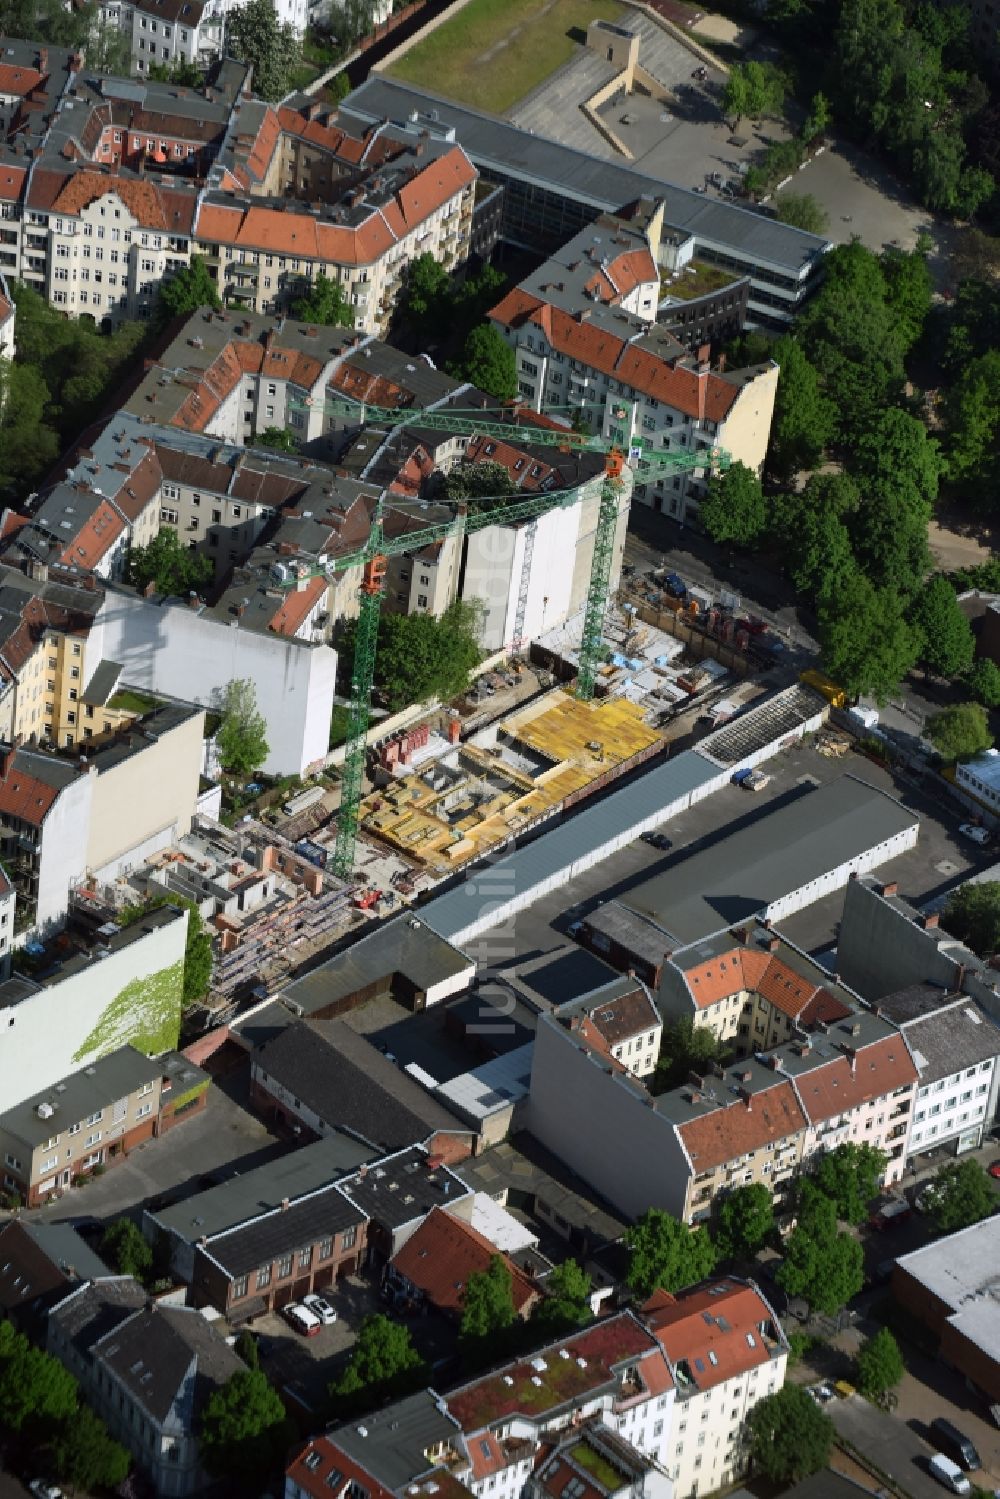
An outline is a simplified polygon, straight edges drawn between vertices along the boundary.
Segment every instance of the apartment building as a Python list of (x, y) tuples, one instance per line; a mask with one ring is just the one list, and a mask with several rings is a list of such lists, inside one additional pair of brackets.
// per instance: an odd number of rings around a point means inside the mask
[(619, 977), (571, 1002), (565, 1010), (570, 1030), (579, 1034), (598, 1051), (602, 1051), (629, 1072), (640, 1077), (650, 1076), (656, 1068), (662, 1033), (662, 1019), (648, 989), (640, 981)]
[(919, 1075), (907, 1148), (908, 1158), (949, 1146), (957, 1155), (980, 1146), (996, 1115), (1000, 1075), (1000, 1028), (971, 997), (927, 983), (916, 985), (878, 1000), (878, 1012), (895, 1023), (905, 1037)]
[(80, 736), (83, 711), (81, 704), (86, 682), (86, 644), (92, 624), (102, 597), (90, 581), (58, 572), (51, 577), (45, 565), (28, 564), (28, 573), (0, 564), (0, 713), (7, 742), (32, 740), (72, 747)]
[[(140, 76), (147, 74), (153, 65), (169, 65), (183, 61), (206, 67), (225, 52), (227, 18), (235, 8), (234, 0), (101, 0), (100, 19), (109, 29), (123, 32), (130, 41), (132, 66)], [(297, 36), (303, 36), (307, 28), (311, 7), (307, 0), (279, 0), (274, 9), (280, 22), (291, 26)]]
[(586, 1494), (598, 1499), (671, 1499), (672, 1487), (666, 1473), (660, 1466), (641, 1456), (633, 1447), (600, 1423), (587, 1422), (562, 1440), (556, 1440), (550, 1455), (542, 1460), (522, 1490), (527, 1499), (561, 1499), (562, 1494)]
[(767, 450), (778, 375), (776, 364), (734, 371), (711, 369), (706, 350), (692, 357), (670, 333), (633, 316), (614, 304), (596, 302), (573, 311), (517, 287), (490, 312), (491, 321), (516, 351), (519, 395), (537, 411), (567, 407), (624, 450), (644, 442), (658, 455), (674, 453), (686, 459), (704, 452), (705, 465), (674, 472), (639, 459), (633, 495), (638, 502), (680, 520), (692, 520), (712, 469), (712, 450), (718, 448), (759, 474)]
[(148, 1301), (144, 1289), (129, 1277), (110, 1277), (91, 1281), (68, 1294), (48, 1315), (48, 1351), (60, 1359), (77, 1379), (88, 1404), (105, 1422), (112, 1437), (124, 1445), (157, 1494), (182, 1497), (202, 1492), (209, 1480), (200, 1462), (198, 1440), (201, 1419), (207, 1400), (245, 1366), (213, 1324), (194, 1309)]
[(37, 1207), (55, 1190), (64, 1189), (93, 1170), (119, 1161), (132, 1149), (153, 1136), (159, 1114), (162, 1079), (162, 1065), (127, 1044), (0, 1114), (0, 1148), (4, 1160), (4, 1190), (17, 1193), (25, 1207)]
[(675, 1385), (669, 1361), (657, 1339), (628, 1311), (599, 1322), (577, 1334), (537, 1349), (533, 1356), (511, 1362), (440, 1397), (431, 1389), (365, 1416), (363, 1421), (336, 1427), (306, 1443), (286, 1469), (286, 1499), (325, 1495), (331, 1469), (375, 1492), (398, 1496), (445, 1487), (456, 1497), (469, 1491), (483, 1499), (517, 1499), (530, 1481), (539, 1459), (573, 1422), (589, 1418), (628, 1445), (630, 1461), (644, 1467), (661, 1463), (668, 1450)]
[(15, 350), (15, 336), (16, 308), (5, 278), (0, 272), (0, 359), (13, 359)]
[[(765, 1051), (758, 1049), (727, 1067), (712, 1066), (702, 1078), (654, 1097), (623, 1069), (608, 1068), (603, 1050), (574, 1027), (571, 1004), (542, 1017), (536, 1035), (531, 1084), (531, 1129), (542, 1142), (622, 1212), (639, 1217), (648, 1201), (658, 1201), (683, 1222), (708, 1221), (717, 1197), (735, 1185), (766, 1184), (780, 1205), (796, 1172), (815, 1152), (847, 1142), (871, 1144), (887, 1154), (886, 1186), (901, 1179), (918, 1073), (904, 1037), (890, 1022), (860, 1009), (835, 1020), (798, 1023), (795, 1038)], [(619, 1149), (622, 1138), (631, 1142), (627, 1154)]]
[(678, 1499), (690, 1499), (719, 1490), (745, 1473), (749, 1465), (749, 1415), (761, 1400), (783, 1388), (789, 1347), (778, 1317), (755, 1285), (729, 1277), (676, 1295), (660, 1291), (642, 1308), (642, 1319), (657, 1338), (670, 1361), (676, 1388), (669, 1455), (663, 1460)]

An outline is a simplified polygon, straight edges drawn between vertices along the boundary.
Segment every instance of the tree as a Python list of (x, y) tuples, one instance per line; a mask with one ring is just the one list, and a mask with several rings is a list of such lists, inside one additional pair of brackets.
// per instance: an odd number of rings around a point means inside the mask
[(174, 529), (165, 525), (147, 546), (135, 546), (130, 550), (126, 571), (126, 580), (141, 593), (152, 583), (158, 593), (164, 596), (174, 595), (186, 598), (191, 593), (200, 593), (214, 576), (214, 567), (211, 559), (183, 545)]
[(189, 60), (180, 58), (169, 64), (150, 63), (147, 75), (152, 80), (177, 86), (200, 89), (205, 84), (205, 72)]
[(131, 1465), (130, 1453), (110, 1436), (104, 1423), (87, 1405), (81, 1405), (55, 1432), (45, 1443), (45, 1468), (57, 1478), (89, 1493), (101, 1490), (115, 1490), (125, 1480)]
[(255, 688), (251, 679), (234, 679), (226, 687), (222, 697), (220, 725), (216, 735), (216, 743), (221, 763), (225, 769), (238, 776), (246, 775), (260, 768), (269, 753), (266, 721), (257, 708)]
[(699, 513), (701, 522), (709, 536), (718, 543), (728, 542), (741, 546), (750, 546), (765, 531), (767, 515), (761, 483), (754, 471), (738, 460), (720, 475), (709, 479), (705, 498), (701, 502)]
[(462, 1313), (460, 1325), (460, 1337), (466, 1345), (484, 1347), (489, 1339), (505, 1332), (515, 1322), (516, 1314), (513, 1298), (511, 1273), (502, 1255), (494, 1254), (487, 1269), (470, 1275), (462, 1293)]
[(858, 1355), (856, 1362), (856, 1382), (862, 1393), (869, 1398), (880, 1396), (899, 1383), (905, 1372), (904, 1360), (894, 1336), (887, 1327), (883, 1327), (872, 1337), (868, 1339)]
[(801, 469), (812, 469), (818, 466), (835, 430), (836, 415), (833, 403), (823, 394), (818, 373), (808, 360), (800, 344), (786, 335), (775, 342), (771, 355), (780, 369), (772, 426), (768, 465), (780, 478), (788, 479)]
[(301, 59), (301, 47), (291, 24), (282, 24), (269, 0), (248, 0), (229, 14), (227, 26), (227, 50), (232, 55), (253, 67), (253, 93), (267, 100), (277, 101), (290, 91), (292, 76)]
[(805, 1297), (812, 1309), (829, 1314), (836, 1312), (862, 1288), (864, 1255), (862, 1245), (848, 1233), (838, 1232), (836, 1205), (808, 1181), (803, 1184), (797, 1224), (786, 1245), (786, 1256), (777, 1274), (778, 1283), (788, 1295)]
[(983, 881), (963, 884), (949, 895), (942, 918), (945, 929), (972, 949), (978, 956), (988, 959), (1000, 950), (1000, 881)]
[(234, 1346), (234, 1351), (250, 1369), (255, 1370), (260, 1367), (260, 1358), (257, 1338), (249, 1328), (243, 1328), (237, 1336)]
[(723, 1197), (718, 1209), (715, 1240), (720, 1253), (727, 1257), (752, 1257), (765, 1243), (774, 1226), (773, 1202), (770, 1190), (761, 1182), (735, 1188)]
[(153, 1259), (152, 1248), (132, 1220), (123, 1215), (107, 1226), (101, 1240), (101, 1254), (109, 1264), (113, 1265), (118, 1273), (143, 1281), (152, 1269)]
[(500, 400), (512, 400), (517, 393), (516, 360), (514, 351), (493, 324), (486, 323), (472, 329), (464, 343), (460, 363), (460, 376), (480, 389)]
[(57, 1359), (30, 1345), (24, 1335), (16, 1331), (10, 1322), (3, 1320), (0, 1324), (0, 1427), (17, 1432), (24, 1430), (43, 1433), (48, 1425), (70, 1418), (77, 1409), (77, 1386), (72, 1376)]
[(755, 1467), (768, 1479), (784, 1487), (825, 1468), (834, 1436), (833, 1423), (800, 1385), (786, 1384), (780, 1391), (766, 1397), (755, 1406), (750, 1415), (751, 1456)]
[(199, 1436), (201, 1458), (207, 1471), (214, 1476), (258, 1484), (280, 1462), (294, 1434), (280, 1398), (261, 1370), (247, 1369), (238, 1372), (208, 1397), (202, 1414)]
[(273, 426), (269, 426), (259, 433), (254, 440), (256, 445), (264, 446), (276, 451), (291, 453), (297, 451), (297, 442), (289, 429)]
[(450, 285), (447, 271), (428, 251), (411, 262), (407, 271), (402, 300), (401, 312), (423, 342), (436, 342), (442, 332), (441, 319), (449, 297)]
[(901, 475), (912, 488), (916, 501), (927, 507), (920, 515), (925, 524), (930, 517), (930, 508), (937, 497), (940, 476), (944, 465), (935, 440), (929, 437), (925, 423), (895, 407), (879, 414), (858, 437), (851, 458), (852, 473), (864, 479), (885, 484), (898, 483)]
[(976, 701), (989, 710), (1000, 705), (1000, 668), (987, 656), (976, 661), (966, 678), (969, 689)]
[(825, 671), (852, 697), (869, 694), (884, 702), (896, 689), (916, 660), (920, 644), (918, 634), (905, 619), (900, 601), (891, 590), (878, 591), (862, 573), (856, 571), (844, 577), (835, 595), (820, 598), (818, 612), (821, 653)]
[(340, 1379), (330, 1386), (330, 1394), (354, 1407), (370, 1408), (372, 1404), (388, 1397), (408, 1392), (422, 1383), (425, 1371), (423, 1361), (415, 1348), (408, 1328), (382, 1314), (376, 1314), (367, 1318), (362, 1325), (349, 1362)]
[(813, 474), (801, 491), (789, 491), (775, 498), (772, 506), (771, 529), (773, 540), (782, 550), (784, 563), (798, 592), (815, 602), (825, 598), (836, 599), (847, 581), (857, 571), (848, 524), (861, 502), (860, 492), (854, 480), (847, 474)]
[(920, 659), (930, 671), (949, 679), (964, 675), (971, 669), (975, 647), (975, 642), (970, 623), (961, 610), (953, 587), (942, 575), (931, 579), (915, 598), (910, 617), (922, 636)]
[[(177, 271), (167, 280), (161, 283), (153, 321), (157, 329), (164, 330), (173, 319), (188, 316), (203, 306), (218, 310), (222, 305), (216, 285), (208, 269), (207, 261), (200, 255), (192, 254), (189, 265)], [(233, 14), (233, 23), (243, 15), (246, 7)], [(251, 4), (266, 4), (268, 0), (250, 0)]]
[(734, 117), (733, 131), (737, 131), (744, 116), (780, 115), (783, 107), (786, 89), (784, 80), (778, 69), (771, 64), (755, 62), (734, 64), (727, 79), (722, 102), (723, 115)]
[(717, 1259), (716, 1249), (704, 1227), (691, 1228), (660, 1209), (651, 1208), (623, 1235), (629, 1251), (628, 1285), (638, 1297), (645, 1300), (658, 1288), (673, 1292), (703, 1279), (711, 1274)]
[[(380, 618), (375, 673), (376, 683), (391, 710), (396, 711), (409, 704), (437, 698), (445, 702), (467, 689), (470, 674), (482, 656), (478, 642), (483, 607), (475, 600), (456, 600), (438, 619), (430, 614), (397, 615), (383, 612)], [(356, 624), (350, 621), (341, 633), (340, 658), (349, 663), (353, 658)]]
[(514, 483), (507, 468), (496, 462), (485, 461), (473, 463), (464, 462), (442, 477), (441, 492), (446, 500), (453, 503), (479, 498), (506, 498), (514, 493)]
[(650, 1091), (657, 1095), (671, 1088), (685, 1083), (692, 1072), (702, 1076), (709, 1070), (711, 1064), (724, 1062), (726, 1058), (725, 1048), (709, 1027), (696, 1025), (690, 1017), (682, 1017), (663, 1026), (658, 1060)]
[(778, 195), (775, 205), (779, 221), (809, 233), (820, 235), (824, 233), (829, 223), (829, 217), (826, 211), (812, 194), (799, 194), (786, 191)]
[(554, 1268), (544, 1283), (545, 1297), (536, 1307), (531, 1318), (532, 1326), (538, 1326), (545, 1337), (554, 1337), (570, 1333), (590, 1321), (593, 1315), (590, 1300), (592, 1280), (575, 1259), (569, 1258)]
[(979, 703), (962, 703), (948, 707), (931, 716), (925, 723), (924, 733), (946, 762), (969, 759), (993, 746), (993, 742), (985, 710)]
[(952, 480), (982, 486), (978, 493), (974, 488), (969, 498), (978, 508), (992, 509), (995, 503), (993, 491), (1000, 474), (1000, 349), (993, 349), (969, 360), (958, 373), (945, 401), (945, 421), (948, 435), (947, 458), (949, 476)]
[(19, 499), (58, 457), (61, 445), (59, 436), (47, 419), (51, 408), (51, 397), (47, 384), (38, 370), (31, 365), (0, 360), (0, 488)]
[(327, 326), (353, 327), (355, 320), (354, 312), (344, 293), (340, 283), (320, 272), (307, 293), (292, 303), (292, 316), (302, 321)]
[(128, 78), (132, 71), (130, 36), (114, 22), (105, 22), (95, 16), (88, 32), (85, 49), (87, 66), (95, 72)]
[(868, 1216), (868, 1205), (880, 1190), (888, 1160), (885, 1153), (867, 1144), (856, 1144), (848, 1142), (822, 1153), (817, 1160), (811, 1180), (833, 1202), (838, 1219), (853, 1224), (862, 1224)]
[(947, 1164), (937, 1172), (931, 1184), (929, 1215), (939, 1231), (948, 1234), (956, 1232), (992, 1215), (997, 1209), (997, 1196), (987, 1173), (976, 1160), (971, 1158)]
[(831, 113), (829, 101), (822, 92), (817, 92), (813, 97), (801, 131), (802, 140), (808, 145), (817, 140), (825, 134), (831, 124)]
[(920, 337), (932, 305), (934, 288), (927, 257), (929, 243), (922, 240), (913, 251), (907, 252), (892, 246), (886, 248), (879, 258), (886, 289), (886, 303), (901, 327), (906, 346), (911, 349)]

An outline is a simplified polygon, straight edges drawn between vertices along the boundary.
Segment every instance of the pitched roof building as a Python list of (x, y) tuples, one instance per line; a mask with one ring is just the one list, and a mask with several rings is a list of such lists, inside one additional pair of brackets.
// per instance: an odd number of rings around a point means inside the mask
[[(471, 1276), (487, 1272), (498, 1251), (487, 1237), (454, 1213), (436, 1206), (388, 1264), (385, 1278), (388, 1286), (418, 1306), (428, 1306), (454, 1318), (462, 1316), (464, 1291)], [(511, 1296), (516, 1315), (525, 1319), (540, 1298), (540, 1290), (531, 1278), (504, 1254), (499, 1255), (511, 1277)]]

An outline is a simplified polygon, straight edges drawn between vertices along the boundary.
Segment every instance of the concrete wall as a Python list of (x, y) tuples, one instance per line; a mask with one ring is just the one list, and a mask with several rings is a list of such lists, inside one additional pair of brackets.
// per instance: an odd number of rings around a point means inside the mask
[(61, 922), (67, 910), (69, 886), (85, 873), (93, 791), (97, 778), (95, 770), (88, 775), (81, 775), (62, 791), (47, 815), (41, 831), (38, 870), (37, 904), (35, 925), (41, 932)]
[(553, 1019), (541, 1017), (536, 1033), (532, 1069), (529, 1129), (554, 1154), (625, 1216), (636, 1218), (652, 1205), (682, 1218), (691, 1169), (673, 1128), (654, 1109), (643, 1089), (606, 1068)]
[(920, 826), (915, 823), (888, 839), (873, 845), (857, 857), (828, 871), (821, 876), (767, 906), (765, 914), (774, 922), (782, 920), (828, 895), (850, 884), (856, 883), (856, 875), (869, 872), (890, 861), (916, 845)]
[(850, 987), (870, 1002), (909, 985), (928, 982), (952, 989), (959, 978), (959, 963), (939, 942), (941, 935), (936, 929), (926, 930), (915, 920), (882, 898), (877, 889), (864, 881), (850, 881), (847, 888), (839, 936), (837, 962), (839, 974)]
[(725, 420), (719, 435), (719, 443), (732, 457), (759, 473), (763, 465), (769, 439), (779, 372), (777, 365), (773, 364), (744, 386)]
[(189, 831), (197, 797), (203, 749), (204, 714), (197, 713), (106, 772), (97, 774), (93, 790), (87, 855), (88, 867), (102, 878), (117, 877), (125, 856), (138, 847), (134, 863), (157, 847), (164, 847)]
[(0, 1046), (0, 1097), (8, 1108), (129, 1042), (147, 1055), (157, 1055), (177, 1045), (182, 1005), (183, 962), (188, 913), (180, 911), (174, 921), (153, 928), (145, 935), (74, 974), (39, 991), (6, 1011)]
[(336, 672), (336, 653), (323, 644), (312, 645), (274, 635), (245, 630), (191, 610), (177, 600), (146, 600), (124, 590), (110, 589), (94, 626), (101, 634), (100, 655), (124, 665), (123, 680), (140, 688), (208, 706), (216, 705), (229, 681), (246, 677), (254, 683), (258, 706), (266, 721), (269, 753), (262, 769), (273, 774), (301, 773), (326, 758)]

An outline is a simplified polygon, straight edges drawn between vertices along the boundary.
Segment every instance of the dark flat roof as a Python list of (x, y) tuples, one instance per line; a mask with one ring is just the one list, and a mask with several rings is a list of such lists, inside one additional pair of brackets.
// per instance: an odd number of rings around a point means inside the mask
[(393, 1230), (427, 1214), (434, 1206), (448, 1206), (467, 1195), (468, 1190), (456, 1172), (443, 1165), (432, 1166), (427, 1152), (418, 1146), (382, 1159), (343, 1183), (341, 1188), (369, 1217)]
[(335, 1184), (314, 1192), (283, 1209), (279, 1207), (242, 1226), (209, 1238), (205, 1251), (232, 1276), (244, 1274), (282, 1255), (311, 1245), (330, 1234), (338, 1233), (363, 1221), (363, 1215)]
[(399, 972), (418, 989), (424, 990), (474, 968), (474, 964), (434, 930), (412, 916), (399, 916), (286, 987), (280, 995), (284, 1002), (307, 1017), (374, 983)]

